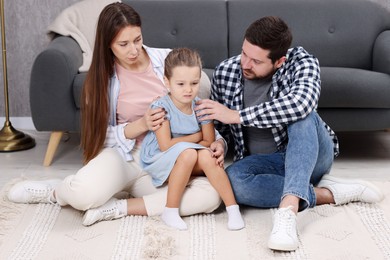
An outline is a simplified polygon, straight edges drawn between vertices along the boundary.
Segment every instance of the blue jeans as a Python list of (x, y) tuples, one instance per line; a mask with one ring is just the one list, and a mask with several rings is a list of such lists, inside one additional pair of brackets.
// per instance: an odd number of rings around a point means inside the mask
[(269, 208), (278, 207), (283, 197), (287, 195), (293, 195), (300, 198), (299, 211), (316, 205), (316, 197), (313, 185), (317, 185), (323, 175), (330, 171), (334, 159), (333, 142), (321, 119), (317, 113), (313, 111), (305, 118), (293, 123), (288, 126), (288, 142), (285, 151), (278, 152), (271, 154), (255, 154), (247, 156), (227, 167), (226, 171), (230, 180), (236, 199), (239, 204), (262, 208)]

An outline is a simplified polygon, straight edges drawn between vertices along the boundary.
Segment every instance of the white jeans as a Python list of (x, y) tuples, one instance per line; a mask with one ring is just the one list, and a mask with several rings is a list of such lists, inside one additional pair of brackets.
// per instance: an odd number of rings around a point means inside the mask
[[(151, 181), (151, 177), (140, 167), (139, 150), (135, 149), (133, 153), (134, 160), (129, 162), (124, 161), (120, 154), (115, 149), (109, 148), (104, 148), (102, 152), (82, 168), (74, 175), (67, 176), (64, 180), (55, 190), (57, 201), (61, 206), (69, 205), (78, 210), (85, 210), (103, 205), (112, 197), (119, 192), (126, 191), (133, 197), (143, 197), (148, 216), (161, 215), (166, 203), (167, 193), (167, 185), (155, 189)], [(218, 194), (208, 181), (206, 177), (196, 177), (189, 182), (183, 196), (180, 207), (180, 213), (182, 216), (191, 215), (199, 213), (210, 213), (220, 206), (221, 200)]]

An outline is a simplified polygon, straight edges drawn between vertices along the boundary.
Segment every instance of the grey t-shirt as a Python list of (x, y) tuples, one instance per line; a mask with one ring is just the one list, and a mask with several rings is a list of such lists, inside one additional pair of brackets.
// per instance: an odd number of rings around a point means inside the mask
[[(244, 142), (249, 153), (250, 154), (267, 154), (274, 153), (277, 149), (271, 129), (267, 128), (247, 127), (243, 127), (244, 138)], [(257, 105), (264, 102), (269, 101), (269, 91), (272, 83), (271, 79), (263, 80), (262, 79), (256, 80), (249, 80), (245, 79), (244, 84), (244, 108), (252, 106)]]

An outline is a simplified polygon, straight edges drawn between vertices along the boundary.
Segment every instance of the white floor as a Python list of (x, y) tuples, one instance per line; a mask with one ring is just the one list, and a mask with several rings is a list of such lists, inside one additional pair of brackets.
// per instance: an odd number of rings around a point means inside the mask
[[(82, 165), (82, 160), (81, 151), (79, 147), (79, 134), (73, 134), (65, 135), (57, 151), (52, 164), (49, 168), (42, 165), (48, 142), (50, 133), (46, 132), (38, 132), (30, 130), (21, 130), (35, 139), (37, 145), (33, 148), (28, 150), (15, 152), (0, 152), (0, 188), (4, 186), (9, 180), (20, 177), (33, 178), (47, 178), (49, 177), (62, 178), (70, 174), (74, 174)], [(338, 133), (341, 147), (341, 153), (335, 162), (331, 173), (339, 176), (363, 178), (369, 180), (390, 180), (390, 131), (382, 131), (378, 132), (354, 132)]]

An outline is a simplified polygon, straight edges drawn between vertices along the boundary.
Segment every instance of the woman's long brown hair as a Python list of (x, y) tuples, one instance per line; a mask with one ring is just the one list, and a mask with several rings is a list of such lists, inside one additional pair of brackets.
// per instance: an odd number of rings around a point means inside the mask
[(134, 26), (141, 27), (141, 20), (139, 15), (133, 8), (126, 4), (120, 3), (113, 3), (105, 7), (102, 11), (99, 17), (96, 32), (92, 61), (84, 83), (81, 100), (81, 146), (83, 150), (84, 163), (87, 163), (99, 154), (103, 147), (109, 120), (110, 107), (109, 109), (109, 81), (114, 73), (114, 66), (115, 58), (111, 49), (111, 44), (122, 28), (129, 26)]

